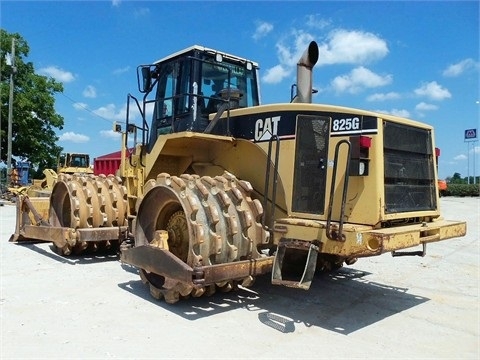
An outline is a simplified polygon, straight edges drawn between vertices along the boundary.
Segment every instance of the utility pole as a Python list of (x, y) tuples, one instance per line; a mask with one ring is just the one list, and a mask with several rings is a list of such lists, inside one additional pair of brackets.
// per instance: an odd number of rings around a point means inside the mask
[(467, 184), (470, 184), (470, 144), (471, 143), (467, 142)]
[(475, 169), (476, 161), (476, 147), (477, 141), (476, 141), (474, 142), (473, 143), (473, 184), (476, 184), (476, 167)]
[(473, 184), (476, 184), (476, 171), (475, 167), (476, 159), (475, 154), (477, 139), (477, 134), (478, 128), (473, 128), (475, 129), (469, 129), (465, 130), (465, 141), (467, 144), (467, 173), (468, 171), (467, 179), (467, 183), (470, 184), (470, 144), (472, 144), (473, 160)]
[(7, 155), (7, 178), (6, 176), (7, 184), (5, 185), (9, 186), (10, 182), (11, 165), (12, 151), (12, 128), (13, 106), (13, 101), (14, 83), (13, 78), (16, 71), (15, 64), (15, 39), (16, 38), (12, 37), (11, 65), (10, 84), (9, 105), (8, 120), (8, 131), (7, 138), (8, 136)]

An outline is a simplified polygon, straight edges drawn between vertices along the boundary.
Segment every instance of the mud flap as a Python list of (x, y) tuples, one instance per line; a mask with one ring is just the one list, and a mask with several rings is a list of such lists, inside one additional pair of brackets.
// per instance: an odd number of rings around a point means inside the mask
[[(291, 239), (284, 239), (279, 242), (273, 265), (272, 277), (271, 281), (273, 285), (283, 285), (289, 287), (307, 290), (309, 289), (316, 269), (318, 250), (319, 252), (319, 246), (311, 242)], [(304, 269), (300, 280), (296, 281), (283, 278), (282, 271), (284, 268), (284, 261), (287, 249), (290, 249), (303, 251), (307, 251), (307, 256)]]

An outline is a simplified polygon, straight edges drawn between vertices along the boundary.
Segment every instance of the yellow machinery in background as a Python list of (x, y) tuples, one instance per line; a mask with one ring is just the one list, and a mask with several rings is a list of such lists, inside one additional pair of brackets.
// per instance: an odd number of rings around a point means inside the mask
[[(77, 174), (86, 175), (93, 174), (93, 170), (90, 164), (89, 154), (81, 153), (61, 153), (58, 159), (57, 172), (52, 169), (45, 169), (42, 173), (46, 176), (42, 179), (34, 179), (32, 185), (24, 184), (20, 186), (13, 186), (8, 188), (9, 198), (15, 198), (21, 195), (26, 195), (30, 197), (48, 197), (58, 177), (58, 174)], [(15, 179), (18, 178), (18, 174), (15, 175), (15, 168), (10, 177), (14, 180), (11, 182), (15, 183)]]
[(72, 174), (93, 174), (93, 170), (90, 163), (90, 159), (88, 154), (80, 153), (61, 153), (58, 162), (57, 173)]

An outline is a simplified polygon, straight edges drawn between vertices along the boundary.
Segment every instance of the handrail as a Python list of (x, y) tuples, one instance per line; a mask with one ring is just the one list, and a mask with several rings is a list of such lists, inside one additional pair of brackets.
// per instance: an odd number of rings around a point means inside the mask
[[(278, 167), (280, 144), (280, 138), (276, 135), (272, 135), (269, 141), (267, 156), (266, 172), (264, 190), (264, 199), (263, 204), (264, 212), (262, 216), (262, 225), (271, 229), (273, 229), (274, 215), (276, 203), (276, 196), (278, 184)], [(273, 171), (274, 169), (273, 186), (272, 192), (271, 211), (271, 216), (268, 227), (265, 223), (266, 212), (268, 200), (268, 196), (270, 179), (270, 162), (272, 155), (272, 147), (273, 141), (276, 141), (276, 150)]]
[[(143, 120), (143, 127), (141, 128), (135, 125), (131, 125), (136, 129), (142, 130), (142, 150), (145, 143), (145, 131), (149, 132), (148, 131), (148, 124), (146, 124), (144, 109), (145, 111), (145, 98), (143, 104), (143, 111), (137, 98), (129, 93), (127, 96), (126, 120), (126, 133), (130, 132), (130, 128), (131, 128), (129, 120), (130, 112), (130, 100), (133, 99), (137, 106), (139, 112)], [(125, 136), (124, 146), (128, 149), (128, 136)], [(129, 157), (129, 162), (132, 167), (134, 166), (132, 163), (132, 156)], [(140, 162), (143, 167), (141, 159), (141, 155), (140, 157)]]
[[(326, 235), (328, 239), (338, 241), (345, 241), (345, 237), (343, 234), (343, 227), (345, 210), (345, 206), (348, 187), (349, 179), (350, 158), (351, 148), (351, 144), (349, 140), (344, 139), (338, 142), (335, 148), (334, 163), (333, 172), (331, 182), (330, 195), (328, 211), (326, 229), (327, 227)], [(334, 195), (334, 191), (337, 173), (338, 158), (339, 154), (339, 149), (342, 144), (346, 144), (348, 146), (347, 157), (345, 172), (345, 176), (343, 186), (341, 207), (338, 231), (334, 233), (331, 228), (331, 222), (333, 205)]]

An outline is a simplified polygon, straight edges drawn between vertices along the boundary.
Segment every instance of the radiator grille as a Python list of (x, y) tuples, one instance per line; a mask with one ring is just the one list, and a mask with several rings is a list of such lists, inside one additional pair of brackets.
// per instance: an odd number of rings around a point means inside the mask
[(328, 143), (329, 129), (330, 119), (326, 117), (299, 115), (297, 118), (296, 141), (296, 145), (292, 210), (296, 212), (319, 214), (323, 214), (325, 202), (325, 194), (326, 174)]
[(388, 122), (384, 122), (384, 168), (386, 213), (406, 212), (436, 209), (435, 178), (435, 168), (431, 137), (431, 132), (427, 129), (420, 128)]

